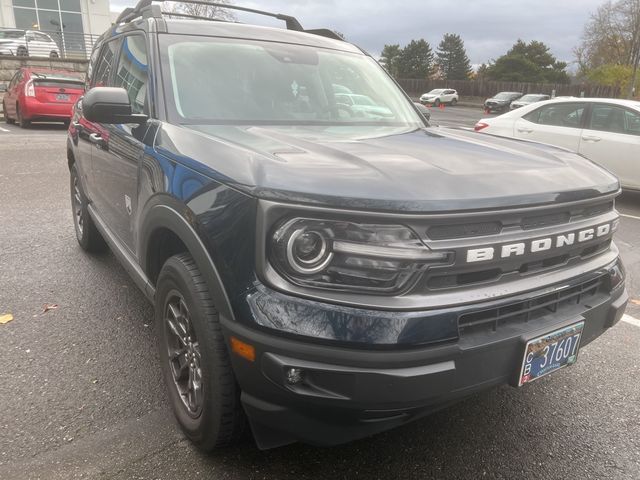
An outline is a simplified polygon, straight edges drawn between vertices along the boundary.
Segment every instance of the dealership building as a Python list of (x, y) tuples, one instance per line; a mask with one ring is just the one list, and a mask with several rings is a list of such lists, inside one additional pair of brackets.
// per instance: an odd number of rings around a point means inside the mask
[(69, 55), (85, 56), (89, 53), (95, 38), (110, 27), (112, 20), (109, 5), (109, 0), (0, 0), (0, 29), (14, 28), (26, 30), (37, 30), (47, 33), (60, 47), (61, 51)]

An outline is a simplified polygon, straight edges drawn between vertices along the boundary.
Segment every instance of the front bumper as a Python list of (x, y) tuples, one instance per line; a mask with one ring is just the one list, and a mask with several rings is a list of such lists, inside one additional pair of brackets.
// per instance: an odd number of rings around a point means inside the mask
[[(341, 307), (323, 303), (328, 318), (335, 317), (338, 321), (331, 324), (331, 330), (344, 329), (334, 336), (352, 341), (327, 341), (322, 322), (317, 325), (317, 336), (308, 331), (304, 336), (264, 327), (264, 321), (257, 317), (265, 312), (251, 307), (254, 322), (262, 322), (263, 326), (223, 321), (226, 337), (233, 336), (254, 346), (256, 351), (255, 363), (232, 355), (234, 370), (242, 391), (242, 401), (259, 448), (269, 448), (297, 441), (319, 445), (335, 445), (371, 435), (411, 421), (475, 392), (500, 384), (516, 384), (526, 341), (532, 338), (584, 319), (585, 323), (581, 347), (595, 339), (622, 317), (628, 298), (624, 285), (622, 268), (617, 263), (565, 283), (554, 295), (575, 290), (580, 285), (594, 285), (598, 278), (598, 287), (587, 296), (580, 287), (579, 293), (544, 313), (539, 312), (526, 321), (497, 322), (494, 327), (460, 328), (460, 319), (475, 312), (513, 309), (514, 297), (451, 309), (449, 318), (455, 318), (455, 338), (447, 338), (452, 333), (442, 321), (442, 310), (432, 319), (438, 327), (430, 328), (429, 312), (422, 312), (418, 320), (405, 325), (419, 343), (405, 346), (398, 335), (394, 344), (366, 342), (372, 338), (363, 332), (354, 336), (353, 331), (364, 326), (364, 330), (379, 328), (382, 324), (361, 322), (367, 315), (365, 310), (358, 317), (340, 315)], [(305, 312), (290, 307), (280, 294), (263, 288), (261, 295), (270, 295), (271, 303), (276, 303), (282, 317), (292, 317), (305, 325)], [(546, 290), (522, 294), (538, 305), (550, 295)], [(291, 368), (300, 373), (301, 381), (291, 383)], [(381, 337), (392, 343), (394, 335), (386, 334)], [(403, 317), (405, 313), (395, 312), (394, 316)]]

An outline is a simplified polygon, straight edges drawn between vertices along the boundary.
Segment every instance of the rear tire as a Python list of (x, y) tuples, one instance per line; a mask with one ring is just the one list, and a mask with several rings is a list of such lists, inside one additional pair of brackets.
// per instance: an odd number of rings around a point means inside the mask
[(455, 106), (458, 102), (459, 101), (455, 98), (453, 98), (451, 102), (451, 106)]
[(22, 117), (22, 113), (19, 104), (16, 104), (16, 121), (19, 126), (24, 129), (29, 128), (31, 124), (30, 120), (25, 119)]
[(235, 379), (225, 341), (220, 326), (218, 312), (214, 304), (205, 281), (193, 259), (187, 252), (169, 258), (162, 268), (157, 281), (155, 300), (156, 331), (163, 374), (174, 413), (185, 435), (200, 449), (207, 452), (217, 448), (235, 444), (242, 436), (246, 422), (240, 400), (240, 390)]
[(95, 225), (88, 211), (88, 202), (82, 190), (81, 184), (75, 163), (71, 168), (70, 173), (71, 203), (74, 222), (74, 226), (77, 240), (82, 249), (90, 253), (100, 253), (106, 251), (108, 247), (102, 236)]
[(59, 56), (58, 52), (54, 51), (52, 51), (49, 56), (51, 57), (49, 58), (59, 58)]
[(26, 48), (23, 46), (19, 46), (16, 53), (18, 57), (24, 57), (28, 56), (28, 52)]

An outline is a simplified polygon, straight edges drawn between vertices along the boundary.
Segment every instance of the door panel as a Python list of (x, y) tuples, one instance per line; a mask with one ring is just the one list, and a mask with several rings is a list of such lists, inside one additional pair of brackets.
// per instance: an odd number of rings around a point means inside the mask
[(640, 189), (640, 113), (622, 106), (607, 104), (593, 104), (587, 127), (582, 133), (580, 141), (579, 152), (591, 160), (605, 167), (618, 177), (623, 187)]
[(558, 102), (540, 107), (517, 119), (514, 124), (514, 136), (520, 138), (563, 147), (577, 152), (579, 147), (581, 130), (583, 125), (586, 108), (586, 104), (582, 102)]
[(533, 123), (521, 118), (515, 120), (514, 129), (514, 137), (520, 138), (567, 148), (573, 151), (578, 151), (581, 130), (577, 128), (563, 127), (548, 125), (542, 125)]
[[(92, 139), (92, 161), (96, 195), (95, 203), (97, 208), (111, 230), (131, 251), (135, 252), (132, 222), (137, 209), (139, 164), (141, 160), (144, 148), (143, 140), (147, 125), (101, 124), (100, 130)], [(118, 56), (109, 80), (109, 85), (123, 88), (128, 91), (133, 113), (144, 113), (147, 100), (148, 73), (145, 36), (137, 34), (124, 37)]]

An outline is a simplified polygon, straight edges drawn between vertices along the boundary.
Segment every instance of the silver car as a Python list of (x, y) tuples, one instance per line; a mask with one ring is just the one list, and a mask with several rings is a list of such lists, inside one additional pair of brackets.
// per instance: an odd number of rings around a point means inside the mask
[(27, 56), (58, 58), (60, 54), (59, 48), (56, 42), (48, 35), (42, 32), (29, 30), (0, 30), (0, 55)]

